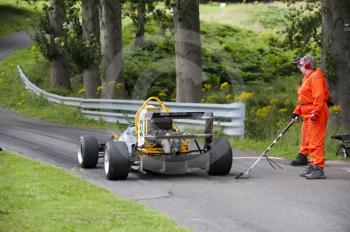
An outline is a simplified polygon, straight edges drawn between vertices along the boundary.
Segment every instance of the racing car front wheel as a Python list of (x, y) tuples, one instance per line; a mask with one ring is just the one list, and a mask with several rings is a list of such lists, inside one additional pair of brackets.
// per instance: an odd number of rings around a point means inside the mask
[(78, 146), (78, 159), (79, 163), (82, 168), (95, 168), (98, 162), (98, 144), (97, 140), (94, 136), (90, 135), (86, 135), (88, 136), (81, 136), (80, 138), (80, 142)]
[(105, 148), (104, 161), (104, 168), (107, 179), (112, 180), (122, 180), (127, 178), (129, 171), (130, 166), (128, 148), (125, 142), (111, 141), (106, 144)]
[(211, 148), (209, 152), (209, 161), (210, 159), (208, 174), (211, 175), (228, 175), (231, 169), (232, 165), (232, 149), (228, 140), (224, 137), (219, 137), (214, 139), (211, 145)]

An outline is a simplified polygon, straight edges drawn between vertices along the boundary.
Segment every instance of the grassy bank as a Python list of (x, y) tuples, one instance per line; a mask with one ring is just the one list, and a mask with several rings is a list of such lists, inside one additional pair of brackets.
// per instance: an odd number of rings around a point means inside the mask
[(0, 155), (0, 231), (120, 231), (186, 231), (177, 226), (173, 221), (149, 208), (136, 203), (132, 201), (117, 197), (112, 193), (104, 189), (88, 183), (77, 177), (74, 173), (68, 174), (65, 171), (42, 164), (13, 154), (9, 152), (2, 152)]
[(206, 22), (213, 23), (220, 23), (228, 25), (242, 28), (252, 30), (256, 32), (261, 32), (266, 30), (273, 29), (283, 28), (285, 25), (284, 16), (288, 13), (288, 9), (286, 4), (280, 3), (274, 2), (276, 3), (257, 3), (245, 4), (241, 3), (231, 4), (226, 4), (226, 7), (222, 8), (219, 3), (203, 4), (200, 5), (200, 16), (201, 20)]
[(0, 36), (1, 36), (29, 29), (38, 18), (40, 9), (40, 4), (30, 4), (25, 1), (7, 0), (0, 0)]

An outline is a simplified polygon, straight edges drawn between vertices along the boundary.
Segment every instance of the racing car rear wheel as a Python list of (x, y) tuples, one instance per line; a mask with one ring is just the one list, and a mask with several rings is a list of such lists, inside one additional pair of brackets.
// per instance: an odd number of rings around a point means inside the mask
[(115, 141), (107, 142), (107, 143), (105, 147), (104, 164), (104, 166), (105, 174), (108, 180), (122, 180), (127, 178), (129, 171), (130, 166), (128, 148), (126, 144), (127, 143)]
[(209, 152), (209, 167), (208, 174), (211, 175), (225, 175), (229, 174), (230, 171), (232, 166), (232, 149), (229, 142), (228, 142), (227, 138), (223, 137), (219, 137), (214, 139), (211, 146), (211, 150)]
[(81, 136), (80, 139), (80, 143), (78, 146), (78, 159), (79, 163), (82, 168), (95, 168), (97, 164), (98, 160), (98, 144), (97, 140), (94, 136), (90, 135), (86, 135), (88, 136)]

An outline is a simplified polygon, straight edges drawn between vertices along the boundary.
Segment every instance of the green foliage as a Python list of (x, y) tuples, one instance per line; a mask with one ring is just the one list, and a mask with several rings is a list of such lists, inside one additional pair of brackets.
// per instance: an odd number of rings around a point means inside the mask
[[(92, 35), (88, 38), (83, 38), (83, 31), (80, 19), (81, 10), (77, 0), (65, 0), (65, 17), (63, 26), (64, 32), (64, 36), (55, 38), (54, 41), (60, 52), (65, 58), (69, 67), (69, 71), (72, 76), (80, 73), (91, 64), (100, 64), (100, 56), (99, 47), (100, 49), (99, 39)], [(55, 55), (50, 47), (51, 42), (50, 35), (52, 32), (52, 28), (49, 17), (49, 7), (45, 4), (43, 7), (39, 23), (35, 26), (35, 30), (33, 34), (33, 38), (37, 43), (41, 52), (47, 59), (51, 60)]]
[(83, 70), (87, 68), (92, 64), (98, 65), (100, 62), (100, 45), (99, 38), (92, 34), (87, 38), (83, 38), (83, 30), (82, 25), (80, 19), (81, 10), (80, 9), (79, 1), (75, 0), (66, 0), (65, 2), (66, 10), (64, 26), (64, 37), (60, 38), (61, 42), (61, 46), (59, 48), (66, 58), (68, 64), (70, 64), (70, 72), (74, 75), (82, 73)]
[[(158, 96), (162, 93), (160, 97), (164, 100), (170, 100), (175, 97), (175, 74), (175, 61), (174, 56), (175, 52), (174, 47), (174, 40), (169, 40), (163, 37), (159, 31), (157, 34), (146, 36), (147, 40), (144, 49), (134, 49), (131, 47), (124, 50), (124, 60), (125, 58), (124, 74), (126, 81), (126, 87), (129, 97), (143, 99), (149, 96)], [(158, 29), (149, 24), (146, 28), (147, 32)], [(139, 91), (139, 89), (146, 89), (145, 93)], [(125, 41), (126, 44), (131, 42)], [(165, 92), (166, 98), (164, 95)]]
[(322, 21), (321, 2), (318, 0), (308, 0), (303, 3), (299, 4), (292, 4), (298, 1), (293, 0), (289, 0), (291, 10), (289, 14), (286, 16), (287, 26), (284, 31), (284, 33), (286, 36), (285, 41), (285, 45), (290, 49), (295, 50), (298, 54), (315, 53), (321, 46), (321, 27)]
[(52, 32), (52, 28), (50, 23), (48, 6), (44, 3), (42, 10), (38, 23), (34, 28), (34, 32), (32, 33), (32, 37), (33, 39), (37, 44), (40, 51), (45, 58), (49, 60), (52, 60), (54, 54), (52, 54), (50, 47), (50, 41), (51, 43), (49, 36)]
[(151, 21), (156, 23), (162, 32), (163, 36), (165, 36), (167, 31), (172, 31), (173, 27), (173, 16), (170, 12), (172, 7), (171, 0), (164, 0), (160, 1), (152, 0), (134, 0), (130, 1), (126, 1), (123, 5), (123, 14), (124, 18), (130, 18), (135, 27), (138, 28), (139, 26), (139, 21), (138, 19), (139, 15), (138, 8), (140, 4), (144, 4), (145, 10), (144, 15), (145, 19), (145, 23)]
[(145, 15), (153, 13), (156, 9), (156, 1), (154, 0), (132, 0), (130, 1), (126, 1), (123, 5), (123, 16), (125, 17), (129, 17), (132, 21), (135, 27), (138, 27), (138, 16), (139, 12), (137, 11), (139, 3), (140, 4), (144, 4), (145, 8)]
[(152, 21), (161, 29), (162, 35), (166, 37), (168, 35), (165, 33), (170, 32), (172, 36), (173, 35), (172, 32), (173, 32), (174, 24), (173, 18), (172, 10), (173, 4), (171, 0), (163, 0), (164, 4), (164, 6), (160, 7), (155, 7), (152, 13), (151, 20)]
[(256, 16), (257, 20), (267, 29), (273, 29), (280, 28), (284, 28), (286, 24), (286, 19), (284, 18), (288, 15), (289, 11), (290, 10), (284, 10), (279, 7), (273, 5), (269, 5), (266, 10), (262, 12)]
[(68, 173), (63, 170), (46, 165), (27, 159), (6, 151), (1, 153), (0, 158), (0, 231), (121, 231), (186, 231), (166, 216), (158, 213), (148, 207), (142, 205), (133, 201), (122, 198), (107, 190), (84, 181), (77, 176), (77, 170)]
[[(226, 95), (238, 94), (247, 87), (244, 85), (259, 80), (263, 82), (270, 83), (293, 73), (294, 68), (291, 64), (292, 54), (283, 50), (277, 46), (280, 40), (275, 32), (269, 32), (257, 34), (253, 32), (218, 24), (212, 24), (202, 23), (202, 67), (204, 74), (205, 84), (210, 84), (212, 87), (211, 91), (205, 91), (205, 102), (232, 102), (232, 97)], [(173, 37), (165, 38), (161, 35), (161, 30), (154, 22), (148, 22), (146, 29), (146, 45), (144, 49), (140, 50), (136, 50), (126, 45), (125, 54), (125, 68), (126, 88), (130, 97), (136, 97), (134, 89), (135, 84), (142, 79), (151, 80), (148, 86), (147, 96), (143, 96), (143, 98), (161, 93), (166, 94), (165, 100), (173, 100), (175, 97), (175, 53), (174, 46), (175, 42)], [(132, 44), (132, 37), (127, 34), (133, 34), (135, 29), (132, 25), (128, 25), (124, 30), (124, 41), (125, 45)], [(221, 92), (217, 91), (225, 81), (230, 84), (232, 92)]]

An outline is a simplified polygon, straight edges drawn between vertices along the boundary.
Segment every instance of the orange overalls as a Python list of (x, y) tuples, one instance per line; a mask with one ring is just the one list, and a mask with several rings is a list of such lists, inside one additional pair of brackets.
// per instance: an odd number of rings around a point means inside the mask
[[(323, 169), (325, 165), (324, 156), (324, 147), (325, 143), (327, 122), (329, 117), (329, 113), (327, 103), (330, 97), (330, 94), (327, 82), (321, 70), (317, 69), (309, 75), (304, 75), (303, 81), (297, 92), (298, 98), (298, 104), (293, 113), (301, 116), (303, 120), (301, 131), (301, 143), (299, 152), (302, 154), (311, 154), (310, 164), (315, 165)], [(317, 121), (311, 121), (310, 116), (314, 113), (317, 117)]]

